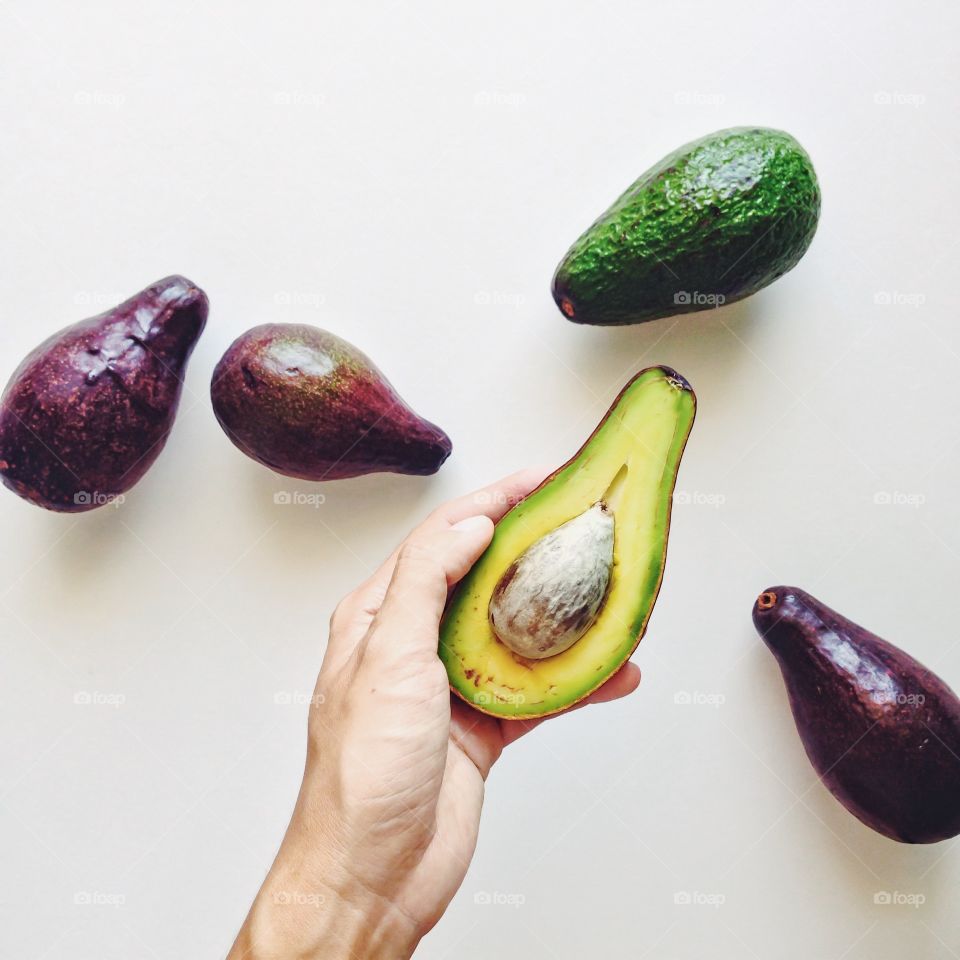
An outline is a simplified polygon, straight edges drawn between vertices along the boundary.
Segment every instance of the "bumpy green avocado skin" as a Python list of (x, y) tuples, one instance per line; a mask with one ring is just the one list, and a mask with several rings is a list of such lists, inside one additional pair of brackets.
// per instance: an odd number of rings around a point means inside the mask
[(792, 269), (806, 252), (817, 227), (821, 201), (820, 190), (810, 158), (796, 140), (785, 132), (755, 126), (722, 130), (678, 149), (641, 176), (572, 246), (557, 269), (553, 281), (553, 296), (563, 314), (574, 322), (598, 325), (618, 325), (643, 322), (729, 303), (751, 295)]

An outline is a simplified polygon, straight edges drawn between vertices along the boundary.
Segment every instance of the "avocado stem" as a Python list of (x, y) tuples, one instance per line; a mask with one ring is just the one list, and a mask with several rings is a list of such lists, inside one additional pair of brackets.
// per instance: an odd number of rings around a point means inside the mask
[(759, 595), (757, 602), (758, 608), (762, 610), (768, 610), (773, 608), (777, 602), (777, 596), (775, 592), (771, 591), (767, 591)]

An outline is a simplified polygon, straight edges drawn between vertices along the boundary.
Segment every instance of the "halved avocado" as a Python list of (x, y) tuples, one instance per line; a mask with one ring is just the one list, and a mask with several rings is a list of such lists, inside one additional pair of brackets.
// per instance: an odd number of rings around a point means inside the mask
[[(640, 372), (627, 384), (595, 431), (575, 456), (514, 507), (498, 523), (490, 546), (453, 593), (441, 624), (439, 654), (446, 667), (453, 692), (480, 711), (506, 719), (521, 719), (561, 712), (590, 694), (624, 664), (641, 640), (659, 591), (664, 567), (674, 486), (683, 450), (695, 417), (696, 397), (687, 381), (668, 367), (653, 367)], [(581, 516), (599, 503), (614, 516), (613, 562), (599, 614), (582, 636), (562, 652), (538, 660), (519, 655), (499, 640), (490, 623), (490, 603), (498, 584), (509, 583), (519, 557), (561, 525)]]

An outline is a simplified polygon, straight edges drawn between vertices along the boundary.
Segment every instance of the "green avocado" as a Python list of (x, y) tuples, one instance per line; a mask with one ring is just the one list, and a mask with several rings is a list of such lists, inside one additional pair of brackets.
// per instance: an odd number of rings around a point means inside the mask
[(439, 651), (454, 693), (483, 712), (510, 720), (562, 712), (591, 693), (627, 661), (642, 637), (658, 594), (664, 567), (674, 485), (682, 453), (695, 416), (696, 398), (688, 382), (673, 370), (655, 366), (641, 372), (629, 382), (580, 451), (512, 509), (497, 524), (491, 545), (453, 592), (441, 625)]
[(722, 130), (679, 148), (641, 176), (571, 247), (553, 276), (553, 296), (562, 313), (573, 322), (598, 325), (618, 325), (643, 322), (731, 303), (757, 292), (793, 268), (807, 250), (817, 227), (821, 201), (819, 185), (809, 156), (793, 137), (782, 131), (754, 126)]

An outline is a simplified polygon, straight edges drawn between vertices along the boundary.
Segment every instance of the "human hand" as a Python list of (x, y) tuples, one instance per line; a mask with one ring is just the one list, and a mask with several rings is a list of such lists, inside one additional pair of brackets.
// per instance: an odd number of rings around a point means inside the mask
[[(330, 634), (310, 713), (306, 769), (296, 807), (278, 855), (229, 956), (229, 960), (273, 958), (407, 958), (441, 915), (462, 882), (475, 849), (486, 776), (504, 747), (543, 721), (504, 721), (479, 713), (450, 695), (446, 672), (437, 655), (439, 623), (450, 587), (463, 577), (491, 541), (494, 521), (543, 479), (544, 471), (526, 471), (436, 509), (369, 579), (341, 602), (331, 618)], [(640, 670), (629, 662), (585, 702), (619, 699), (637, 688)]]

